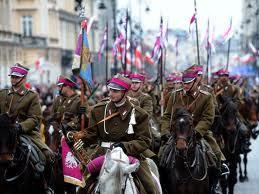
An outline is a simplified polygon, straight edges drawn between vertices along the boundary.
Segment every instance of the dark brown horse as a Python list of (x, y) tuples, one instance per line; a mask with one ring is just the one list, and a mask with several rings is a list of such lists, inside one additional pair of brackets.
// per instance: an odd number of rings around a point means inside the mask
[(204, 146), (200, 144), (196, 141), (196, 137), (192, 121), (192, 117), (187, 110), (182, 108), (177, 110), (174, 114), (172, 121), (173, 131), (170, 138), (167, 142), (162, 149), (162, 153), (160, 159), (160, 168), (161, 182), (163, 186), (164, 193), (191, 194), (209, 194), (209, 181), (207, 163), (205, 157), (205, 153)]
[(0, 117), (0, 172), (0, 192), (3, 194), (30, 194), (37, 193), (41, 194), (44, 193), (43, 176), (43, 168), (41, 174), (39, 171), (35, 172), (35, 165), (31, 159), (35, 153), (35, 149), (30, 141), (23, 137), (19, 137), (15, 128), (15, 118), (11, 118), (6, 114), (1, 114)]
[(241, 150), (241, 154), (243, 155), (243, 159), (244, 171), (243, 173), (242, 166), (242, 162), (241, 155), (238, 163), (239, 165), (239, 178), (240, 182), (247, 181), (248, 181), (247, 170), (247, 161), (248, 163), (247, 156), (250, 150), (251, 151), (249, 147), (251, 143), (250, 142), (250, 138), (256, 139), (258, 135), (258, 131), (256, 131), (256, 128), (258, 123), (256, 109), (256, 104), (251, 97), (247, 97), (244, 99), (244, 103), (239, 106), (239, 111), (244, 120), (244, 123), (247, 127), (249, 131), (249, 135), (246, 139)]
[(234, 192), (234, 187), (237, 182), (237, 166), (242, 145), (245, 140), (247, 134), (247, 130), (245, 126), (242, 124), (238, 118), (238, 110), (237, 103), (234, 102), (231, 98), (227, 97), (221, 97), (220, 101), (221, 101), (220, 111), (221, 117), (220, 126), (221, 132), (223, 136), (224, 142), (224, 146), (223, 150), (222, 150), (225, 156), (227, 161), (226, 161), (229, 167), (230, 173), (228, 177), (222, 177), (221, 184), (223, 193), (226, 194), (226, 193), (233, 194)]

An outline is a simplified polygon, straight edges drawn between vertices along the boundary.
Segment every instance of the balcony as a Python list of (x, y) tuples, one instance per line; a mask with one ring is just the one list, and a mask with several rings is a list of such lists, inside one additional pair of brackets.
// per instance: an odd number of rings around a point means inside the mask
[(23, 36), (21, 39), (22, 45), (26, 48), (46, 48), (47, 46), (47, 42), (46, 38), (34, 36)]

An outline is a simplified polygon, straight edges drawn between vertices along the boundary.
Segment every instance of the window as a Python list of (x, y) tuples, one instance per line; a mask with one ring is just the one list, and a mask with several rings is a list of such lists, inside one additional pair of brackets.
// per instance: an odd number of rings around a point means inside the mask
[(23, 16), (22, 19), (22, 30), (23, 36), (32, 36), (32, 16)]

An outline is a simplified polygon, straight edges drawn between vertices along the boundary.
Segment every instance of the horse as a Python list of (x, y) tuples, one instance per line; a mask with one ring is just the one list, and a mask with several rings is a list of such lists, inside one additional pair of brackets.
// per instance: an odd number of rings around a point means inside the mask
[(243, 143), (247, 133), (246, 127), (242, 124), (238, 118), (238, 108), (236, 103), (229, 97), (221, 97), (220, 100), (220, 105), (221, 103), (220, 109), (221, 119), (220, 124), (221, 132), (223, 137), (224, 143), (224, 147), (222, 150), (226, 158), (226, 163), (227, 163), (229, 167), (230, 173), (227, 178), (225, 175), (221, 179), (220, 184), (221, 182), (222, 192), (225, 194), (228, 192), (229, 194), (233, 194), (234, 190), (234, 187), (237, 182), (237, 165), (241, 151), (242, 143)]
[(193, 125), (192, 115), (184, 108), (178, 108), (175, 112), (172, 118), (171, 124), (174, 128), (169, 139), (162, 149), (160, 157), (160, 167), (161, 183), (164, 184), (163, 187), (165, 193), (190, 194), (206, 194), (210, 193), (209, 179), (208, 172), (208, 165), (205, 157), (205, 146), (202, 141), (198, 143)]
[(45, 125), (44, 136), (45, 134), (45, 142), (53, 152), (55, 155), (55, 161), (53, 164), (53, 186), (55, 194), (63, 194), (65, 189), (64, 186), (64, 179), (62, 165), (61, 146), (61, 141), (62, 133), (60, 130), (59, 124), (56, 122), (49, 120), (44, 123)]
[[(40, 194), (45, 193), (44, 187), (43, 174), (43, 164), (38, 162), (36, 158), (40, 156), (36, 153), (37, 151), (31, 141), (27, 139), (23, 136), (18, 134), (15, 128), (16, 117), (12, 117), (5, 113), (0, 115), (0, 173), (0, 189), (1, 193), (6, 194), (13, 194), (17, 193), (22, 194), (32, 194), (36, 192)], [(33, 162), (37, 161), (37, 165)], [(34, 157), (35, 160), (30, 160)], [(34, 170), (37, 169), (38, 171)]]
[[(251, 143), (250, 142), (250, 138), (256, 139), (258, 135), (258, 131), (256, 131), (256, 128), (258, 123), (256, 109), (257, 108), (255, 103), (251, 97), (248, 97), (244, 98), (244, 103), (242, 103), (239, 107), (239, 111), (242, 116), (244, 119), (245, 124), (249, 130), (249, 136), (246, 140), (246, 142), (244, 145), (244, 149), (241, 150), (241, 153), (243, 156), (243, 160), (241, 160), (241, 154), (238, 163), (239, 169), (239, 181), (241, 182), (248, 181), (247, 170), (247, 162), (248, 162), (247, 158), (247, 154), (248, 154), (250, 150), (249, 147)], [(243, 161), (244, 168), (244, 172), (243, 173), (241, 162)]]
[[(135, 194), (139, 193), (137, 186), (135, 183), (132, 173), (136, 171), (140, 165), (139, 160), (131, 156), (127, 156), (120, 147), (116, 147), (111, 150), (107, 150), (105, 156), (100, 156), (91, 161), (87, 165), (87, 170), (90, 174), (94, 175), (98, 174), (97, 182), (88, 188), (87, 193), (97, 193), (104, 194), (109, 193), (122, 194)], [(160, 185), (159, 176), (158, 170), (156, 165), (153, 160), (146, 158), (154, 181), (159, 189), (160, 193), (162, 194), (162, 189)]]

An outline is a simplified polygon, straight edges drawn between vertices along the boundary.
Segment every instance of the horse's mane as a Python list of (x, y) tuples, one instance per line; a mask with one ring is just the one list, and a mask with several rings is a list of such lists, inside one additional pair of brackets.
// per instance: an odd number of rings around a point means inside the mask
[(235, 103), (235, 102), (232, 98), (228, 97), (222, 97), (222, 112), (228, 114), (229, 116), (231, 115), (233, 116), (237, 114), (238, 108), (237, 103)]

